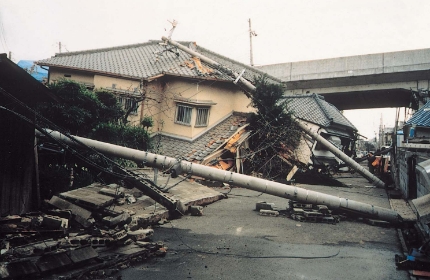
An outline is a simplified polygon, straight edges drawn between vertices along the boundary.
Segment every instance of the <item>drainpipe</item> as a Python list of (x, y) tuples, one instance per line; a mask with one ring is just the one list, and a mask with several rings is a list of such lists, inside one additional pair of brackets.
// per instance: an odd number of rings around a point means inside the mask
[[(349, 166), (355, 170), (364, 177), (377, 187), (385, 188), (385, 183), (371, 173), (349, 157), (328, 141), (324, 138), (318, 134), (312, 131), (305, 123), (293, 116), (292, 116), (301, 129), (315, 140), (319, 142), (335, 155)], [(235, 78), (239, 77), (239, 74), (225, 67), (213, 60), (182, 45), (163, 36), (162, 40), (194, 56), (199, 58), (203, 61), (229, 74), (234, 76)], [(239, 80), (246, 88), (252, 92), (256, 90), (255, 86), (244, 78), (240, 77)]]
[(39, 136), (48, 134), (55, 139), (64, 143), (78, 147), (82, 147), (82, 144), (93, 148), (101, 153), (130, 160), (137, 162), (143, 162), (148, 166), (156, 168), (170, 168), (172, 177), (184, 173), (241, 187), (305, 203), (319, 204), (328, 206), (331, 209), (340, 209), (362, 214), (369, 217), (395, 223), (402, 221), (396, 211), (368, 204), (300, 188), (295, 186), (287, 185), (246, 175), (235, 173), (185, 161), (178, 161), (177, 159), (147, 152), (124, 147), (76, 136), (67, 137), (59, 132), (46, 129), (44, 132), (36, 131)]

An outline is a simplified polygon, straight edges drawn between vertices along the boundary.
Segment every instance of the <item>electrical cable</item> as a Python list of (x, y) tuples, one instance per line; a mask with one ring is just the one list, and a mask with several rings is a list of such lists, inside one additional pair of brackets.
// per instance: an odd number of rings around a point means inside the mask
[(259, 197), (265, 193), (263, 192), (260, 193), (260, 194), (252, 196), (245, 195), (233, 194), (230, 192), (234, 189), (230, 186), (229, 185), (229, 190), (226, 192), (219, 192), (221, 193), (225, 196), (231, 195), (232, 196), (243, 197), (247, 197), (252, 198)]
[[(134, 177), (115, 172), (109, 168), (100, 165), (89, 159), (78, 151), (72, 148), (64, 142), (51, 136), (50, 133), (45, 131), (45, 129), (26, 117), (11, 110), (5, 107), (0, 106), (0, 108), (13, 114), (25, 121), (29, 124), (33, 125), (35, 128), (46, 136), (51, 140), (59, 144), (63, 148), (68, 151), (74, 156), (81, 160), (85, 163), (106, 173), (114, 176), (121, 179), (133, 179)], [(117, 163), (90, 147), (79, 141), (75, 138), (66, 132), (61, 132), (62, 129), (58, 127), (54, 124), (20, 101), (1, 88), (0, 89), (0, 93), (6, 94), (10, 98), (20, 105), (34, 114), (34, 115), (39, 117), (39, 121), (41, 120), (49, 124), (55, 128), (59, 131), (65, 136), (82, 147), (92, 151), (96, 155), (100, 157), (104, 161), (121, 168)]]

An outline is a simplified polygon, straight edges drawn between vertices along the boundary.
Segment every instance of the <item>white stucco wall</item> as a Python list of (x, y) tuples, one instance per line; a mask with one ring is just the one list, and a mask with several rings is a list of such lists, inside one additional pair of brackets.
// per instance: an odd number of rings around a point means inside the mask
[[(162, 87), (162, 91), (157, 98), (159, 103), (159, 113), (158, 121), (162, 121), (163, 127), (158, 127), (157, 130), (170, 134), (192, 139), (228, 115), (233, 111), (240, 112), (247, 112), (254, 111), (254, 108), (250, 106), (250, 101), (242, 91), (235, 85), (222, 82), (212, 81), (198, 81), (175, 78), (171, 78)], [(192, 112), (191, 125), (186, 125), (175, 123), (175, 116), (177, 104), (184, 104), (193, 108)], [(209, 119), (207, 127), (195, 127), (196, 113), (196, 107), (209, 107)], [(176, 101), (182, 98), (189, 99), (198, 103), (202, 102), (202, 105), (188, 104)], [(209, 106), (203, 105), (204, 103), (209, 101), (214, 104)], [(149, 108), (145, 109), (144, 105), (143, 114), (145, 115), (149, 110)], [(149, 113), (154, 115), (154, 112)]]
[(68, 79), (82, 83), (86, 84), (90, 84), (93, 85), (94, 83), (94, 74), (82, 72), (82, 71), (69, 70), (59, 69), (54, 67), (50, 67), (49, 72), (49, 83), (60, 80), (61, 79)]

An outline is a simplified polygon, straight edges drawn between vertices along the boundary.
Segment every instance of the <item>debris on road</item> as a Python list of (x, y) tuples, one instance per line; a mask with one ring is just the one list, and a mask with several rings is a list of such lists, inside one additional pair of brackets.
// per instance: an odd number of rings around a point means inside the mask
[(289, 203), (289, 209), (288, 209), (291, 218), (298, 221), (309, 222), (322, 223), (335, 224), (339, 222), (340, 220), (338, 216), (334, 216), (327, 206), (323, 205), (305, 204), (290, 200)]
[(191, 216), (202, 216), (203, 214), (203, 207), (201, 206), (189, 206), (188, 211), (189, 212)]
[(275, 217), (279, 216), (279, 212), (274, 210), (270, 210), (260, 209), (260, 212), (259, 210), (260, 215), (265, 216), (270, 216)]
[(273, 210), (274, 206), (274, 203), (268, 203), (264, 201), (261, 201), (256, 203), (256, 211), (260, 211), (261, 209), (268, 210)]

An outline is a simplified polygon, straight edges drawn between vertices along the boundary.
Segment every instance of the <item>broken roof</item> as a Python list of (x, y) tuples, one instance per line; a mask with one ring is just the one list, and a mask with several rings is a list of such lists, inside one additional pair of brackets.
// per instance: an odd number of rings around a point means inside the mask
[(414, 114), (406, 123), (407, 124), (413, 124), (419, 126), (426, 127), (430, 127), (430, 101), (429, 101), (416, 112)]
[[(233, 82), (234, 78), (230, 77), (204, 62), (198, 61), (189, 54), (170, 45), (163, 44), (161, 41), (152, 40), (145, 43), (106, 48), (64, 53), (59, 53), (51, 58), (42, 60), (35, 62), (39, 65), (66, 68), (135, 79), (142, 79), (150, 80), (163, 75), (181, 76), (193, 78), (206, 79), (213, 79)], [(282, 82), (274, 77), (270, 76), (259, 70), (239, 62), (233, 60), (191, 43), (193, 48), (198, 52), (237, 72), (246, 69), (244, 77), (251, 80), (256, 76), (265, 75), (274, 82)], [(190, 42), (181, 42), (187, 47)]]
[(315, 94), (306, 94), (308, 95), (289, 96), (285, 96), (284, 102), (287, 110), (292, 113), (296, 117), (303, 120), (316, 124), (322, 127), (326, 128), (332, 125), (338, 125), (346, 127), (351, 129), (357, 131), (354, 125), (333, 105), (325, 101), (323, 97), (319, 95)]
[(200, 162), (220, 146), (233, 134), (234, 134), (239, 127), (245, 124), (246, 120), (246, 114), (233, 112), (230, 116), (212, 128), (207, 131), (198, 138), (191, 141), (177, 138), (166, 135), (160, 134), (153, 139), (153, 142), (157, 142), (159, 136), (159, 141), (162, 143), (161, 148), (157, 153), (183, 158), (188, 161)]

